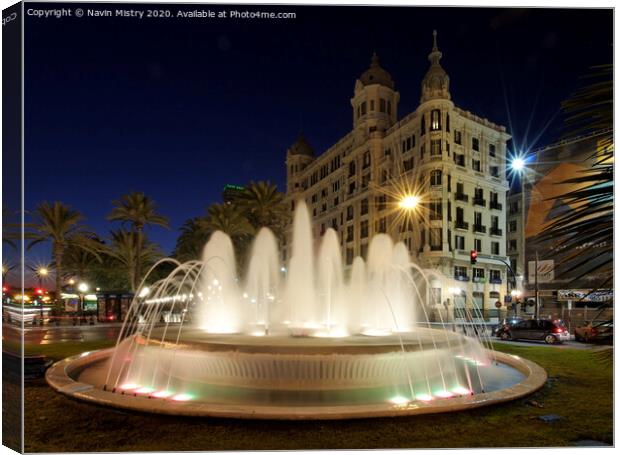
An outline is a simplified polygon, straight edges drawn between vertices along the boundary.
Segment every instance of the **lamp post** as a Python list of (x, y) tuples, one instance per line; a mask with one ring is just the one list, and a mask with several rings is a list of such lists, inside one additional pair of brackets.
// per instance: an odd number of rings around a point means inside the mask
[(82, 282), (83, 283), (79, 283), (78, 287), (78, 291), (80, 300), (80, 322), (85, 322), (84, 309), (84, 295), (88, 290), (88, 286), (87, 284)]
[(514, 301), (514, 310), (515, 318), (519, 316), (519, 307), (520, 303), (519, 299), (522, 293), (518, 290), (514, 288), (511, 292), (511, 296), (513, 297)]

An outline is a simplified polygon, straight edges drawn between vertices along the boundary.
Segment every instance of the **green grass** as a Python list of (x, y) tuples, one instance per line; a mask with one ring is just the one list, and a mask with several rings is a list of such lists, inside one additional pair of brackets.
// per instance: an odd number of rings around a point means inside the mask
[[(589, 350), (557, 349), (540, 346), (523, 347), (502, 345), (496, 349), (533, 360), (546, 369), (551, 379), (544, 388), (530, 397), (506, 404), (457, 413), (394, 418), (333, 421), (288, 422), (284, 421), (249, 421), (207, 418), (183, 418), (133, 413), (95, 406), (72, 400), (54, 392), (42, 381), (27, 384), (25, 391), (26, 452), (50, 451), (213, 450), (340, 449), (405, 448), (509, 447), (569, 446), (581, 439), (592, 439), (608, 443), (613, 443), (613, 394), (612, 365), (598, 363)], [(77, 345), (49, 345), (42, 348), (47, 354), (56, 358), (95, 348), (84, 343)], [(537, 416), (556, 413), (565, 419), (552, 423), (543, 423)], [(533, 399), (545, 407), (540, 408), (527, 404)]]

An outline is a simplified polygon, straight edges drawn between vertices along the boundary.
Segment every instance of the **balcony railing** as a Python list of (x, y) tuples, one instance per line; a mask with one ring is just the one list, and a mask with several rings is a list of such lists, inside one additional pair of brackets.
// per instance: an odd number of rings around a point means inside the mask
[(486, 200), (481, 198), (474, 198), (473, 202), (475, 206), (476, 205), (481, 206), (486, 206)]
[(482, 233), (486, 233), (486, 226), (482, 225), (478, 225), (474, 224), (473, 227), (473, 231), (476, 232)]
[(459, 220), (455, 221), (455, 228), (460, 229), (468, 229), (468, 223), (463, 221), (457, 221)]
[(491, 235), (500, 236), (502, 235), (502, 229), (497, 228), (495, 227), (491, 227), (490, 229), (490, 233)]
[(502, 204), (494, 201), (491, 201), (490, 203), (490, 207), (491, 209), (502, 210)]
[(500, 278), (496, 278), (492, 277), (489, 279), (489, 283), (494, 284), (502, 284), (502, 279)]
[(462, 281), (470, 281), (470, 278), (466, 275), (455, 275), (454, 278), (455, 280)]
[(467, 202), (468, 202), (469, 199), (467, 194), (457, 192), (456, 194), (455, 192), (455, 199), (460, 201)]

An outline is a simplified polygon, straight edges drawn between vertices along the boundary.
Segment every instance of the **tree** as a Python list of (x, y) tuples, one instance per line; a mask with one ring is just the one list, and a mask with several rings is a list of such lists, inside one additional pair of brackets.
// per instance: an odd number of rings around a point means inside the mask
[(52, 259), (56, 270), (55, 283), (55, 296), (57, 305), (61, 306), (61, 295), (64, 255), (68, 248), (75, 248), (84, 250), (98, 256), (100, 251), (100, 245), (92, 241), (92, 235), (82, 223), (83, 217), (78, 211), (72, 210), (69, 206), (57, 201), (52, 204), (46, 201), (38, 205), (33, 214), (34, 221), (26, 225), (29, 231), (25, 235), (30, 241), (27, 250), (39, 243), (47, 241), (52, 242)]
[(206, 232), (212, 233), (219, 230), (229, 235), (234, 245), (237, 260), (237, 264), (241, 267), (244, 262), (245, 256), (255, 230), (251, 223), (247, 219), (245, 213), (237, 205), (216, 203), (209, 206), (207, 211), (208, 213), (206, 218), (200, 222)]
[(577, 176), (560, 183), (573, 185), (573, 189), (558, 197), (575, 208), (559, 214), (552, 221), (541, 236), (541, 241), (554, 241), (553, 253), (559, 256), (564, 269), (562, 275), (578, 271), (577, 279), (596, 273), (601, 279), (597, 287), (606, 286), (613, 278), (613, 70), (612, 64), (594, 67), (595, 72), (588, 78), (595, 80), (576, 92), (561, 106), (567, 115), (566, 124), (570, 136), (598, 131), (603, 132), (589, 158), (593, 163), (591, 168)]
[(241, 209), (245, 213), (248, 220), (257, 231), (262, 227), (267, 227), (271, 229), (278, 238), (282, 238), (286, 226), (289, 220), (289, 212), (287, 207), (284, 202), (284, 194), (278, 191), (277, 186), (268, 182), (261, 181), (256, 183), (252, 181), (239, 195), (236, 202)]
[(181, 233), (177, 240), (173, 256), (182, 262), (190, 260), (199, 259), (203, 248), (211, 232), (208, 228), (205, 217), (195, 217), (185, 221), (180, 229)]
[(141, 192), (132, 192), (113, 202), (115, 206), (108, 217), (109, 221), (119, 221), (124, 225), (130, 225), (132, 232), (136, 234), (135, 244), (138, 249), (136, 255), (135, 268), (132, 272), (133, 279), (132, 284), (141, 279), (143, 270), (142, 255), (139, 250), (145, 243), (143, 237), (144, 228), (149, 225), (154, 225), (169, 228), (168, 219), (156, 212), (156, 205), (154, 201)]
[(141, 275), (137, 274), (137, 263), (147, 266), (151, 266), (162, 256), (157, 246), (153, 243), (148, 241), (144, 235), (137, 232), (120, 229), (111, 233), (111, 242), (106, 251), (107, 255), (114, 259), (116, 263), (109, 264), (114, 267), (122, 269), (129, 279), (129, 284), (133, 292), (136, 292), (142, 279)]

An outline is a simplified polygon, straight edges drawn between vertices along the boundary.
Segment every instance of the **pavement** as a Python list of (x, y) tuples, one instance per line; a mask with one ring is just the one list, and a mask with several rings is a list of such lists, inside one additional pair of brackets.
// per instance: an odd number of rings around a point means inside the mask
[(505, 344), (517, 346), (536, 346), (547, 347), (555, 349), (591, 349), (597, 345), (574, 341), (566, 341), (562, 343), (548, 344), (543, 341), (528, 340), (508, 341), (504, 341), (498, 338), (493, 338), (492, 336), (491, 340), (494, 345), (498, 345)]
[[(24, 340), (25, 344), (41, 345), (65, 342), (75, 342), (109, 340), (116, 340), (120, 332), (122, 324), (110, 324), (74, 326), (60, 325), (62, 326), (26, 326), (23, 332)], [(21, 331), (18, 327), (8, 324), (3, 324), (3, 339), (17, 342), (21, 342)]]

